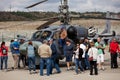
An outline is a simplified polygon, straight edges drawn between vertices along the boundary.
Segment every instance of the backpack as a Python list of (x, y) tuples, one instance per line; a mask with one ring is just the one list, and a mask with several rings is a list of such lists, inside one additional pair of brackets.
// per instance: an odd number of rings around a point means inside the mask
[(8, 54), (7, 53), (7, 52), (6, 48), (1, 48), (3, 56), (4, 55)]

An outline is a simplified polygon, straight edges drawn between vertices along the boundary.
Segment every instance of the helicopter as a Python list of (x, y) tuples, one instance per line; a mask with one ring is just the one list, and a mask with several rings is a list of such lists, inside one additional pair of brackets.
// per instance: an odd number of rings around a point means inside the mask
[[(43, 40), (47, 40), (54, 39), (54, 42), (56, 46), (57, 50), (57, 52), (60, 56), (60, 57), (62, 56), (61, 60), (62, 59), (64, 58), (64, 53), (61, 51), (64, 51), (60, 49), (58, 39), (60, 38), (59, 33), (60, 35), (61, 28), (65, 28), (67, 32), (67, 38), (69, 38), (74, 44), (78, 42), (79, 42), (80, 37), (81, 38), (88, 37), (90, 39), (97, 39), (97, 37), (103, 37), (107, 39), (108, 41), (107, 37), (112, 37), (116, 35), (114, 30), (111, 34), (110, 31), (110, 22), (109, 13), (108, 11), (106, 19), (107, 23), (106, 21), (106, 26), (102, 33), (100, 34), (98, 34), (96, 29), (93, 27), (89, 27), (88, 29), (82, 26), (76, 25), (71, 25), (69, 24), (71, 17), (75, 17), (74, 16), (70, 16), (69, 11), (68, 0), (59, 0), (61, 1), (61, 5), (59, 7), (60, 16), (50, 18), (47, 22), (41, 25), (37, 28), (39, 30), (34, 33), (33, 34), (31, 38), (31, 41), (33, 41), (33, 45), (37, 48), (41, 45)], [(20, 49), (21, 53), (26, 55), (27, 51), (26, 53), (26, 47), (28, 46), (28, 42), (26, 42), (20, 46)], [(31, 8), (35, 6), (44, 2), (48, 1), (49, 0), (44, 0), (34, 4), (24, 8), (27, 8), (25, 9)], [(61, 25), (57, 26), (48, 26), (51, 24), (57, 21), (59, 21), (60, 19)], [(39, 58), (38, 54), (36, 50), (36, 56), (37, 58), (36, 65), (39, 65), (39, 60), (40, 56)]]

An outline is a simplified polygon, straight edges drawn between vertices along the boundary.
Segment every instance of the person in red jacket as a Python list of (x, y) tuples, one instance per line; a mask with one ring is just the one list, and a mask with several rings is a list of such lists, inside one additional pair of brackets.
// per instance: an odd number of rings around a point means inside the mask
[(7, 71), (7, 67), (8, 55), (8, 48), (9, 47), (5, 46), (5, 42), (3, 42), (1, 43), (0, 52), (1, 61), (0, 64), (1, 62), (0, 66), (0, 70), (4, 69), (3, 68), (3, 64), (5, 64), (5, 71)]
[(116, 38), (113, 38), (112, 41), (111, 41), (109, 46), (110, 46), (111, 59), (111, 68), (118, 68), (117, 59), (117, 54), (119, 47), (119, 45), (117, 41), (116, 42)]

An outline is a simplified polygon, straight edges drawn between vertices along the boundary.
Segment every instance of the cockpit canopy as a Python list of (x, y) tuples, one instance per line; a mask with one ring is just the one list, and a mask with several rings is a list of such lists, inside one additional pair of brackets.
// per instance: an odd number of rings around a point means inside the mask
[(45, 40), (49, 40), (47, 39), (51, 38), (52, 31), (46, 30), (42, 30), (44, 31), (38, 31), (33, 34), (32, 39), (33, 40), (41, 41)]

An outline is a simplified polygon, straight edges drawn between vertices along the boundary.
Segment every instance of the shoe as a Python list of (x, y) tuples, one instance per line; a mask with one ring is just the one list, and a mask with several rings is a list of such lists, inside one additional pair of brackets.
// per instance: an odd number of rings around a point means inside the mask
[(99, 73), (95, 74), (95, 75), (99, 75), (97, 74)]
[(72, 68), (71, 66), (70, 70), (74, 70), (73, 66)]
[(75, 75), (78, 75), (78, 73), (77, 71)]
[(106, 69), (102, 66), (101, 70), (105, 71), (104, 70)]
[(85, 71), (81, 71), (81, 73), (85, 73)]
[(12, 70), (14, 70), (14, 67), (11, 67)]
[(90, 75), (93, 75), (91, 72)]
[(22, 67), (18, 66), (18, 70), (19, 69)]
[(9, 70), (6, 69), (3, 71), (7, 72)]
[(116, 68), (118, 68), (118, 66), (113, 67)]
[(40, 76), (43, 76), (41, 73)]
[(29, 74), (32, 74), (31, 70), (30, 72), (29, 70)]
[(38, 72), (34, 71), (34, 74)]
[(60, 71), (56, 73), (58, 73), (58, 74), (62, 72)]
[(70, 69), (67, 69), (68, 72)]
[(102, 68), (98, 68), (98, 70), (102, 70)]
[(105, 69), (106, 68), (102, 68), (103, 72)]
[(47, 76), (50, 76), (48, 73)]

